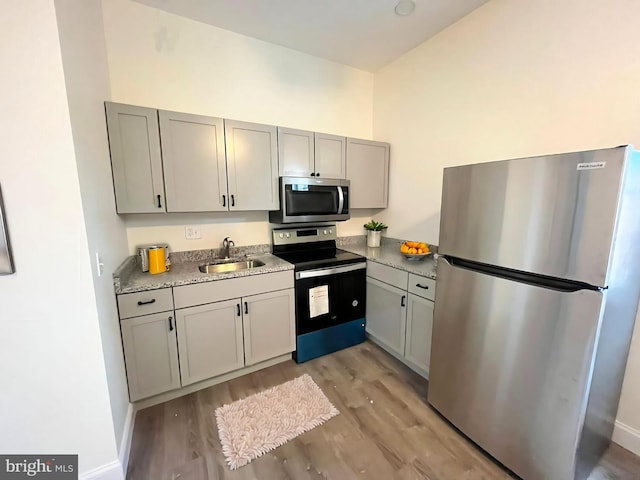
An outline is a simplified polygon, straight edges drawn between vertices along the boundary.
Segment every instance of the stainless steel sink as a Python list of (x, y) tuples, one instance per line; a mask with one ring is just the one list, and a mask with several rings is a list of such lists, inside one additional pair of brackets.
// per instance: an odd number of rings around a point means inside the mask
[(227, 259), (223, 259), (200, 265), (199, 270), (204, 273), (218, 273), (231, 272), (255, 268), (266, 265), (262, 261), (253, 259), (249, 260)]

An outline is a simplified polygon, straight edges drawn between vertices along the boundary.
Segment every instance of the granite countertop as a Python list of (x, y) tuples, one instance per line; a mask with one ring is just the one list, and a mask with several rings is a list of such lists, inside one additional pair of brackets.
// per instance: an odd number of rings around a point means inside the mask
[[(401, 254), (399, 249), (402, 241), (397, 239), (383, 238), (380, 247), (372, 248), (366, 246), (366, 240), (364, 236), (358, 237), (347, 237), (342, 239), (339, 242), (338, 248), (357, 254), (364, 256), (371, 261), (403, 270), (412, 273), (436, 280), (436, 269), (437, 261), (434, 255), (428, 257), (422, 260), (409, 260)], [(437, 247), (432, 247), (432, 249), (437, 251)]]
[[(207, 258), (190, 257), (175, 258), (171, 255), (172, 265), (171, 270), (167, 272), (153, 275), (146, 272), (142, 272), (134, 256), (127, 258), (114, 274), (114, 286), (116, 294), (132, 293), (170, 287), (207, 282), (289, 270), (294, 270), (293, 265), (269, 253), (258, 253), (245, 256), (249, 259), (256, 259), (265, 262), (264, 266), (239, 271), (213, 274), (201, 273), (198, 268), (202, 263), (214, 260), (214, 255)], [(236, 253), (232, 256), (243, 256)]]

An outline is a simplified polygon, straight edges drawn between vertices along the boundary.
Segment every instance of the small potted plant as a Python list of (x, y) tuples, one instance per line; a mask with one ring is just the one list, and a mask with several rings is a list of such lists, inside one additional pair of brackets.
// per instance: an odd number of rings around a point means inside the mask
[(372, 219), (371, 221), (364, 225), (364, 227), (367, 231), (367, 247), (380, 247), (381, 231), (382, 231), (388, 228), (388, 226), (381, 222), (377, 222)]

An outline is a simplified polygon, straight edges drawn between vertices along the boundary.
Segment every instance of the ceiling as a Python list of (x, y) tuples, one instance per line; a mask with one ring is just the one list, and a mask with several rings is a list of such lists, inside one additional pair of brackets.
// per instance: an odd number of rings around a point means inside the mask
[(368, 71), (375, 71), (436, 34), (489, 0), (415, 0), (415, 11), (410, 16), (402, 17), (395, 14), (394, 9), (398, 0), (134, 0), (140, 3), (175, 14), (330, 60)]

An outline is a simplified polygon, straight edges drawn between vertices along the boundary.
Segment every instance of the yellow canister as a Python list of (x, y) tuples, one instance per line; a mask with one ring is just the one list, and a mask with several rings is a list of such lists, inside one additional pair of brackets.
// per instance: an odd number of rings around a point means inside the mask
[(166, 249), (163, 247), (155, 247), (149, 249), (149, 273), (156, 274), (163, 273), (167, 271), (166, 257)]

